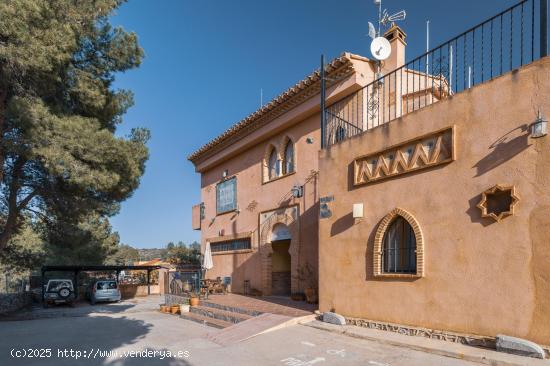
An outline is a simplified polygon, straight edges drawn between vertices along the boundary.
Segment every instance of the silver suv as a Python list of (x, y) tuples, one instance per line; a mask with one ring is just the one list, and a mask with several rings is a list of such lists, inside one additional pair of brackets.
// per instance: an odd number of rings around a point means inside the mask
[(88, 291), (88, 298), (93, 306), (96, 302), (109, 301), (114, 301), (119, 302), (121, 299), (121, 294), (116, 280), (99, 280), (92, 282), (90, 289)]
[(66, 304), (72, 305), (76, 298), (75, 294), (72, 280), (66, 279), (53, 279), (48, 281), (47, 285), (45, 286), (44, 297), (44, 306), (46, 307), (51, 304), (68, 303)]

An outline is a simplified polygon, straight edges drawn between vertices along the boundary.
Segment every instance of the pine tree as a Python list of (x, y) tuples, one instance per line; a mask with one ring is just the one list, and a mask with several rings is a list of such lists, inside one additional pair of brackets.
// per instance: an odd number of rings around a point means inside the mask
[(124, 114), (133, 103), (132, 92), (124, 90), (113, 90), (112, 85), (116, 74), (139, 66), (143, 55), (135, 34), (111, 26), (108, 18), (124, 1), (117, 0), (1, 0), (0, 5), (0, 171), (0, 251), (4, 249), (12, 237), (21, 231), (27, 216), (50, 223), (78, 226), (90, 216), (105, 217), (116, 213), (121, 202), (130, 196), (137, 187), (149, 154), (145, 144), (149, 137), (148, 130), (138, 129), (125, 138), (117, 137), (115, 131)]

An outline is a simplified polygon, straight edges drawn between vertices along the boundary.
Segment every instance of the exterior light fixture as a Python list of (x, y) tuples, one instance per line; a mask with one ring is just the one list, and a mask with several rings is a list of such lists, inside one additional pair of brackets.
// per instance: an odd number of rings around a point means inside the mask
[(222, 174), (222, 178), (225, 178), (223, 179), (227, 178), (228, 174), (228, 170), (227, 169), (223, 171)]
[(353, 218), (356, 219), (362, 219), (364, 215), (364, 210), (363, 203), (357, 203), (353, 204)]
[(531, 125), (531, 137), (534, 138), (538, 138), (547, 135), (548, 131), (548, 122), (543, 116), (539, 109), (538, 113), (537, 118)]
[(295, 185), (291, 190), (292, 196), (295, 198), (299, 198), (303, 196), (303, 186)]
[(314, 140), (313, 137), (307, 137), (306, 139), (306, 143), (309, 144), (313, 144)]

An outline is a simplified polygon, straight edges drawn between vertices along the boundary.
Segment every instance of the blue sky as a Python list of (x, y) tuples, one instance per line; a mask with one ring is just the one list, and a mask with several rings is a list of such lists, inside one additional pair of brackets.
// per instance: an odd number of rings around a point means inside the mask
[[(134, 127), (148, 127), (151, 131), (150, 158), (139, 188), (122, 206), (120, 213), (111, 219), (114, 230), (119, 232), (122, 242), (140, 248), (163, 247), (170, 241), (191, 242), (200, 238), (199, 232), (191, 230), (191, 206), (200, 202), (200, 178), (186, 158), (188, 154), (258, 108), (261, 88), (266, 102), (318, 68), (321, 52), (329, 59), (348, 51), (370, 57), (367, 21), (375, 22), (377, 15), (372, 0), (342, 0), (338, 2), (321, 0), (194, 0), (131, 0), (119, 9), (112, 22), (137, 33), (146, 56), (140, 68), (118, 76), (115, 86), (135, 92), (135, 106), (130, 109), (118, 131), (120, 135), (126, 134)], [(422, 54), (425, 49), (425, 21), (430, 20), (431, 46), (435, 46), (508, 7), (514, 5), (519, 0), (472, 0), (450, 1), (426, 0), (384, 0), (383, 5), (391, 13), (405, 8), (408, 18), (400, 24), (408, 36), (407, 60)]]

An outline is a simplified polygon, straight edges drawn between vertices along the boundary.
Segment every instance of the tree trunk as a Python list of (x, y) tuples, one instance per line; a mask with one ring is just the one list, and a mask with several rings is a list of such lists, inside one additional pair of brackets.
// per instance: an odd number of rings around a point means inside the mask
[(26, 161), (23, 158), (19, 157), (15, 162), (13, 167), (11, 183), (9, 189), (9, 194), (7, 202), (8, 210), (5, 226), (0, 234), (0, 252), (4, 249), (11, 238), (16, 231), (18, 224), (20, 214), (23, 204), (26, 206), (30, 200), (28, 197), (24, 200), (27, 202), (23, 202), (18, 206), (17, 199), (20, 187), (20, 178)]
[(4, 170), (4, 160), (5, 156), (3, 146), (4, 130), (4, 126), (5, 116), (4, 116), (6, 104), (6, 100), (7, 92), (4, 90), (0, 90), (0, 183), (3, 182)]

